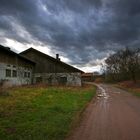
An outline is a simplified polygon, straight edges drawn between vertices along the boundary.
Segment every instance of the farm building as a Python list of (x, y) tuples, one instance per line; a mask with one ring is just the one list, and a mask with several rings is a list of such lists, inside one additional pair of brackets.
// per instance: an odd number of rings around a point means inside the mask
[(94, 81), (94, 77), (93, 73), (83, 73), (82, 76), (82, 81), (87, 82), (93, 82)]
[(20, 53), (20, 55), (21, 55), (37, 63), (36, 64), (36, 65), (34, 73), (34, 83), (45, 83), (51, 85), (55, 85), (59, 84), (60, 85), (77, 86), (81, 86), (81, 74), (84, 72), (80, 70), (61, 61), (58, 54), (56, 54), (56, 58), (54, 58), (39, 51), (35, 49), (31, 48), (28, 49)]
[(4, 84), (8, 86), (17, 85), (31, 84), (32, 82), (32, 77), (35, 64), (34, 62), (14, 52), (10, 50), (10, 48), (0, 45), (0, 83), (1, 85)]

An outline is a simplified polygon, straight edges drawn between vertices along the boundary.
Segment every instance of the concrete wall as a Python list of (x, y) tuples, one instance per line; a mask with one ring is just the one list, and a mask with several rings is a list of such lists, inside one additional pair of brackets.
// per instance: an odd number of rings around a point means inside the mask
[[(4, 84), (4, 86), (9, 86), (18, 85), (31, 84), (32, 82), (32, 69), (27, 68), (23, 67), (19, 66), (21, 67), (19, 67), (15, 65), (8, 64), (2, 63), (0, 63), (0, 82)], [(11, 77), (8, 76), (7, 78), (6, 73), (6, 69), (11, 70)], [(17, 76), (15, 77), (14, 78), (12, 74), (14, 69), (15, 70), (17, 71)], [(25, 77), (25, 71), (27, 75)], [(27, 76), (29, 76), (28, 74), (30, 73), (30, 77)]]
[(74, 73), (38, 73), (34, 74), (34, 83), (45, 83), (49, 85), (59, 85), (74, 86), (81, 86), (81, 73), (76, 72)]

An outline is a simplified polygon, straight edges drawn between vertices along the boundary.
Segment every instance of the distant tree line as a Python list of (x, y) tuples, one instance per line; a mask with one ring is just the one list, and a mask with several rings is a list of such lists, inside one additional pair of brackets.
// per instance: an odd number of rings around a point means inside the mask
[(132, 81), (137, 82), (137, 80), (140, 80), (140, 49), (132, 49), (126, 48), (124, 49), (119, 51), (109, 56), (105, 61), (105, 70), (104, 68), (105, 75), (105, 79), (108, 81), (113, 82), (113, 81), (115, 82), (127, 80), (134, 80)]

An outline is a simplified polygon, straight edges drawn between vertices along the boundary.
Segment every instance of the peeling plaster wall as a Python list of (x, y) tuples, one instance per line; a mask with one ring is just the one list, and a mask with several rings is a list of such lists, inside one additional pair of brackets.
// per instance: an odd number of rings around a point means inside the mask
[[(10, 87), (11, 86), (16, 85), (20, 85), (31, 84), (32, 82), (32, 69), (28, 69), (23, 67), (19, 67), (14, 65), (4, 64), (6, 63), (0, 63), (0, 81), (3, 85), (4, 86)], [(6, 74), (6, 69), (11, 70), (11, 77), (7, 77)], [(17, 76), (15, 77), (12, 76), (13, 69), (14, 70), (18, 71), (17, 72)], [(30, 77), (25, 77), (24, 74), (25, 72), (30, 73)]]
[(45, 83), (49, 85), (59, 85), (74, 86), (81, 86), (82, 82), (81, 84), (81, 73), (77, 72), (78, 73), (74, 72), (76, 73), (38, 73), (34, 74), (34, 83)]

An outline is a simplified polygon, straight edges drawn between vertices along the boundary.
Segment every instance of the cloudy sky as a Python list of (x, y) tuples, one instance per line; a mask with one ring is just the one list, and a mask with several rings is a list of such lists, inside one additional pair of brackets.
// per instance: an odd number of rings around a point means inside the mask
[(30, 47), (33, 47), (50, 55), (55, 56), (56, 52), (60, 54), (62, 60), (79, 68), (88, 72), (94, 71), (98, 69), (100, 64), (109, 54), (127, 46), (132, 48), (136, 47), (140, 47), (140, 0), (0, 0), (0, 44), (11, 47), (15, 51), (19, 52), (24, 50)]

